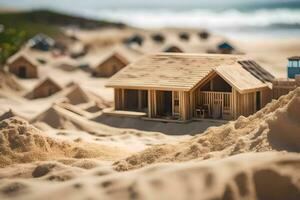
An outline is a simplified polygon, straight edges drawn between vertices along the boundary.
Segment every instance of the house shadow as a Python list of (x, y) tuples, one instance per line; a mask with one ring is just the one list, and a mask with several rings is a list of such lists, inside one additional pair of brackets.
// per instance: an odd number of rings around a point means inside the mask
[(133, 129), (144, 131), (156, 132), (160, 132), (169, 135), (193, 135), (198, 134), (204, 132), (208, 128), (214, 126), (219, 126), (226, 123), (225, 121), (215, 121), (211, 120), (199, 121), (193, 121), (182, 123), (170, 122), (150, 121), (138, 118), (125, 117), (121, 116), (113, 116), (103, 114), (91, 120), (113, 127)]

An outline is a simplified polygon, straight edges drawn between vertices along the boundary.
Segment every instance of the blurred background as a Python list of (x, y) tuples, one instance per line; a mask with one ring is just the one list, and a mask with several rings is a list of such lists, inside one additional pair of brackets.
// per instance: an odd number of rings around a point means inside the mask
[(90, 0), (16, 0), (0, 0), (0, 7), (4, 8), (19, 9), (49, 9), (62, 12), (91, 18), (125, 23), (131, 25), (145, 28), (162, 27), (168, 26), (179, 27), (206, 28), (210, 30), (228, 35), (243, 36), (249, 32), (257, 37), (261, 34), (271, 34), (277, 36), (284, 36), (299, 35), (300, 29), (300, 0), (246, 0), (228, 0), (224, 1), (220, 0), (209, 1), (203, 0), (166, 0), (162, 1), (158, 0), (147, 1), (133, 0), (112, 0), (108, 1)]
[[(21, 46), (38, 34), (42, 33), (54, 39), (67, 54), (82, 55), (72, 59), (72, 62), (81, 63), (85, 65), (93, 65), (94, 60), (99, 59), (99, 55), (105, 54), (113, 49), (125, 49), (126, 53), (130, 52), (133, 61), (142, 55), (159, 51), (163, 51), (174, 45), (186, 53), (221, 53), (218, 49), (222, 44), (235, 50), (229, 53), (242, 53), (251, 56), (267, 68), (273, 71), (275, 75), (284, 76), (286, 72), (287, 57), (299, 54), (300, 48), (300, 0), (294, 0), (246, 0), (216, 0), (212, 1), (200, 0), (154, 0), (150, 1), (130, 0), (113, 0), (107, 1), (89, 0), (0, 0), (0, 51), (0, 64), (4, 64), (8, 57), (20, 50)], [(137, 42), (138, 46), (128, 46), (127, 42)], [(165, 40), (156, 42), (157, 36)]]

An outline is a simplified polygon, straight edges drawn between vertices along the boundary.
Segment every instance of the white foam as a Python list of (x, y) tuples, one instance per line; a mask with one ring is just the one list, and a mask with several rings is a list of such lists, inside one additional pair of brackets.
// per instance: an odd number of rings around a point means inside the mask
[(220, 12), (210, 10), (198, 9), (177, 11), (179, 10), (153, 9), (124, 9), (114, 10), (108, 9), (92, 10), (83, 10), (83, 15), (100, 19), (117, 21), (129, 24), (135, 26), (148, 28), (151, 27), (163, 27), (167, 26), (180, 27), (204, 27), (213, 29), (218, 28), (245, 27), (264, 27), (277, 24), (288, 25), (300, 24), (300, 10), (282, 9), (278, 9), (266, 10), (262, 9), (250, 12), (243, 12), (235, 10), (228, 10)]

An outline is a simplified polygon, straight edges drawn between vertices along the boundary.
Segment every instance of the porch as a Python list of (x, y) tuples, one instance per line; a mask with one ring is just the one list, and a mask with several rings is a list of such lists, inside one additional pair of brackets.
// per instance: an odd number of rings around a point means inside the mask
[(209, 119), (219, 119), (228, 120), (233, 119), (233, 96), (232, 92), (226, 92), (206, 91), (200, 91), (195, 93), (195, 106), (193, 110), (193, 118), (200, 119), (208, 118)]
[(163, 90), (150, 90), (128, 89), (115, 89), (115, 109), (114, 114), (123, 113), (126, 111), (126, 113), (131, 112), (145, 113), (148, 119), (154, 119), (172, 121), (185, 121), (190, 119), (189, 113), (189, 97), (188, 92), (181, 91)]

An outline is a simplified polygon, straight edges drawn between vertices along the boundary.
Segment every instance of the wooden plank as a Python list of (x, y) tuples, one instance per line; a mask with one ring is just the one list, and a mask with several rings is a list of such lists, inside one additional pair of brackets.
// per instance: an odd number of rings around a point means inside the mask
[(151, 90), (148, 90), (148, 117), (151, 118), (152, 117), (152, 113), (151, 106), (152, 108), (151, 95)]
[(124, 110), (125, 108), (125, 94), (124, 89), (121, 89), (121, 94), (122, 94), (121, 98), (122, 104), (121, 103), (122, 107), (121, 109)]

